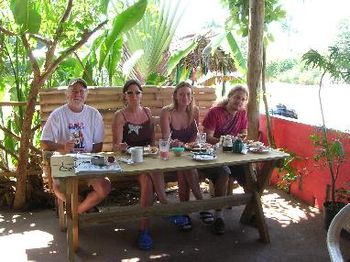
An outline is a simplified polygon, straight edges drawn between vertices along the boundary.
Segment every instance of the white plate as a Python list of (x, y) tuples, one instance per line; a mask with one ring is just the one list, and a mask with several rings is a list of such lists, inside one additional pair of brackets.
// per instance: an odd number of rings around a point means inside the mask
[(262, 154), (267, 153), (271, 151), (270, 148), (265, 148), (267, 147), (262, 148), (256, 147), (251, 147), (250, 146), (249, 151), (253, 153)]
[(214, 160), (218, 157), (210, 155), (200, 155), (196, 154), (198, 155), (193, 155), (192, 158), (193, 160), (200, 161), (209, 161)]

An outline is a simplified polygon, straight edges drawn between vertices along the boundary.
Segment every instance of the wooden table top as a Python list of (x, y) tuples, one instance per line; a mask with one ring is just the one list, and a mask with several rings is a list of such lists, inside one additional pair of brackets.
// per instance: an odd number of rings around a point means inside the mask
[[(108, 174), (108, 176), (126, 176), (135, 175), (146, 172), (162, 172), (182, 170), (197, 168), (204, 168), (228, 165), (240, 165), (249, 163), (279, 160), (288, 156), (288, 154), (277, 150), (272, 150), (267, 153), (256, 153), (240, 154), (229, 152), (223, 152), (219, 149), (217, 153), (217, 157), (215, 160), (205, 161), (196, 161), (192, 159), (190, 152), (186, 152), (179, 157), (173, 156), (175, 155), (171, 153), (168, 160), (161, 160), (158, 155), (154, 156), (145, 156), (143, 162), (129, 165), (125, 163), (118, 161), (122, 169), (122, 172)], [(52, 175), (55, 178), (84, 177), (82, 178), (94, 177), (107, 174), (102, 172), (100, 173), (85, 175), (75, 175), (73, 167), (75, 154), (69, 154), (65, 155), (52, 155), (51, 160)], [(121, 156), (116, 153), (108, 152), (98, 154), (107, 156), (114, 155), (118, 160)], [(63, 171), (59, 168), (64, 165), (65, 169)], [(96, 154), (90, 154), (93, 155), (98, 155)]]

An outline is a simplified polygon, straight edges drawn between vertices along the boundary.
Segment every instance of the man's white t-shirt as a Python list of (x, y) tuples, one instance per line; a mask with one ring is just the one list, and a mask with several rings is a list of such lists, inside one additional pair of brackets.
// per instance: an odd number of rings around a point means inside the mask
[(61, 144), (65, 144), (68, 140), (75, 139), (74, 152), (91, 152), (93, 144), (95, 144), (103, 142), (104, 136), (104, 127), (102, 115), (98, 111), (98, 110), (88, 105), (84, 105), (83, 109), (80, 113), (76, 113), (70, 110), (67, 104), (66, 104), (54, 110), (50, 115), (43, 129), (42, 133), (41, 140), (46, 140)]

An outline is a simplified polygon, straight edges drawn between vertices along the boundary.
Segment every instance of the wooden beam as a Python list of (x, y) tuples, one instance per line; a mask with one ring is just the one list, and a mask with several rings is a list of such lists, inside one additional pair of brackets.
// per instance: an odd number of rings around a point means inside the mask
[(207, 199), (177, 203), (159, 204), (146, 208), (142, 208), (138, 205), (128, 206), (113, 208), (109, 211), (100, 213), (92, 213), (79, 215), (79, 225), (83, 226), (90, 224), (115, 223), (115, 222), (139, 220), (140, 218), (153, 217), (157, 216), (162, 217), (166, 216), (193, 212), (213, 209), (224, 208), (246, 204), (251, 200), (253, 194), (236, 194), (228, 196)]
[[(0, 172), (0, 177), (4, 176), (7, 177), (15, 177), (17, 176), (17, 172), (13, 171), (8, 171), (4, 170), (4, 172)], [(38, 175), (42, 174), (42, 170), (38, 170), (30, 171), (29, 169), (28, 174), (29, 175)]]
[(27, 104), (27, 102), (25, 101), (2, 101), (4, 102), (0, 102), (0, 107), (4, 107), (7, 106), (11, 107), (20, 106), (26, 106)]

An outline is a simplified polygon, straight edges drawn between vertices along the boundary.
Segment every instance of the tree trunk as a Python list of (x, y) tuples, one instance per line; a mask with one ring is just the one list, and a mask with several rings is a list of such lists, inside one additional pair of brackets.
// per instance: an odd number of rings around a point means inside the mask
[(265, 78), (266, 64), (266, 49), (264, 44), (263, 49), (263, 58), (262, 77), (262, 95), (264, 103), (265, 108), (266, 122), (267, 137), (269, 145), (270, 146), (273, 148), (276, 148), (276, 146), (274, 138), (272, 131), (271, 120), (269, 113), (269, 108), (267, 99), (266, 94)]
[(46, 79), (38, 78), (34, 77), (34, 79), (31, 84), (29, 93), (28, 98), (27, 105), (22, 127), (22, 132), (20, 141), (19, 158), (17, 170), (17, 177), (16, 190), (15, 197), (13, 205), (14, 209), (22, 209), (26, 202), (26, 184), (28, 161), (28, 156), (31, 138), (32, 137), (31, 130), (31, 126), (35, 109), (36, 99), (38, 95), (39, 90), (43, 85)]
[(259, 130), (259, 103), (260, 83), (262, 68), (262, 61), (263, 39), (264, 12), (264, 7), (265, 1), (261, 0), (249, 0), (249, 36), (248, 65), (248, 69), (247, 82), (249, 90), (248, 113), (248, 138), (256, 140), (258, 138)]

